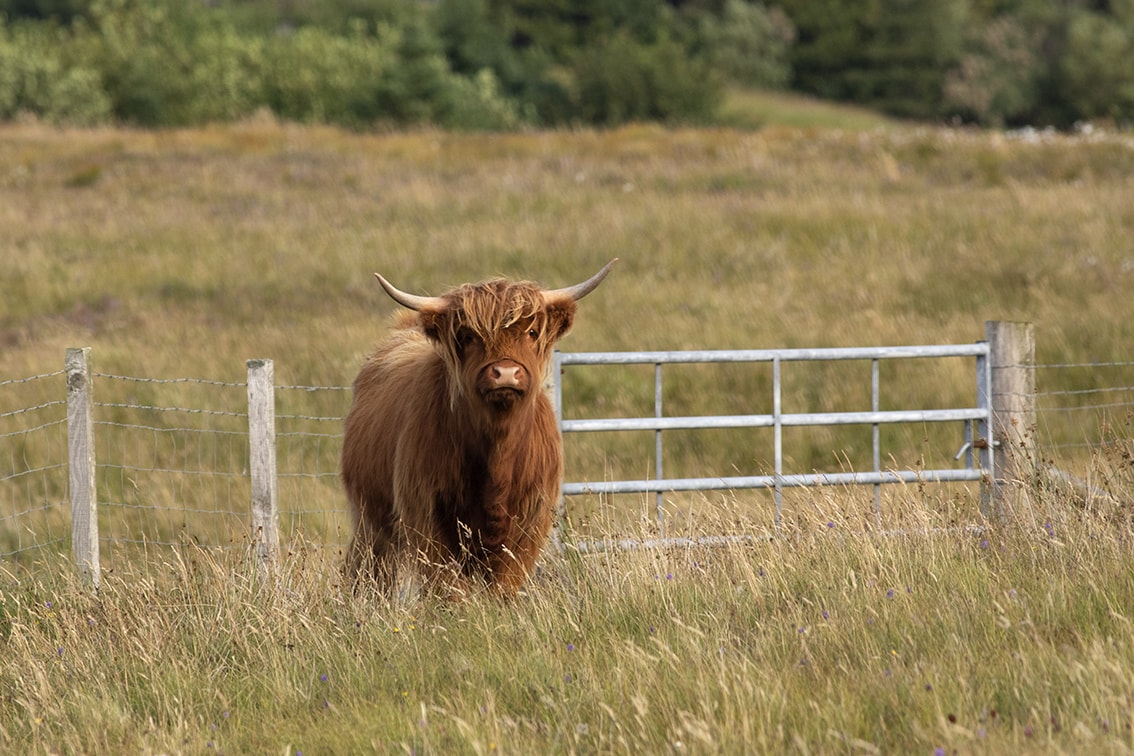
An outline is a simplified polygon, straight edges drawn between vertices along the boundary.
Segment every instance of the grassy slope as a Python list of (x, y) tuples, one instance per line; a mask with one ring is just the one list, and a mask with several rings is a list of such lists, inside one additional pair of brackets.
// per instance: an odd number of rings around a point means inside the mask
[[(1052, 139), (1047, 144), (888, 125), (881, 132), (771, 126), (759, 132), (631, 127), (617, 131), (484, 136), (431, 133), (370, 136), (252, 123), (188, 132), (64, 132), (14, 125), (0, 133), (0, 380), (56, 370), (66, 346), (93, 345), (96, 369), (114, 374), (242, 381), (247, 357), (273, 356), (281, 384), (344, 385), (392, 311), (369, 275), (379, 269), (407, 289), (428, 292), (498, 272), (567, 284), (619, 255), (621, 267), (584, 305), (566, 349), (819, 346), (973, 341), (992, 317), (1036, 322), (1040, 363), (1130, 359), (1134, 149), (1119, 140)], [(727, 750), (1040, 751), (1128, 751), (1134, 672), (1128, 525), (1068, 512), (1057, 497), (1039, 501), (1055, 535), (1042, 528), (907, 540), (860, 535), (859, 502), (840, 492), (818, 492), (789, 522), (790, 540), (724, 550), (550, 558), (529, 597), (508, 606), (478, 599), (461, 606), (395, 606), (337, 594), (333, 558), (297, 550), (278, 585), (264, 584), (252, 568), (191, 550), (116, 565), (99, 597), (88, 596), (62, 568), (0, 574), (0, 751), (202, 752), (388, 750), (489, 752)], [(692, 536), (746, 526), (745, 497), (697, 505), (684, 526)], [(797, 407), (860, 400), (849, 379), (799, 378), (786, 399)], [(894, 393), (967, 400), (967, 373), (892, 378)], [(140, 384), (129, 400), (192, 404), (190, 386)], [(894, 513), (906, 522), (936, 525), (962, 502), (930, 502)], [(806, 443), (798, 464), (820, 464), (843, 439), (825, 436)], [(640, 392), (618, 380), (604, 411), (638, 406)], [(576, 465), (603, 465), (614, 450), (580, 448)], [(35, 382), (17, 406), (59, 397)], [(693, 385), (671, 397), (678, 407), (706, 402)], [(345, 398), (333, 394), (311, 413), (333, 415)], [(1114, 480), (1131, 491), (1128, 465), (1116, 459)], [(719, 450), (689, 444), (691, 466)], [(100, 399), (114, 402), (120, 387), (103, 379)]]
[(856, 131), (893, 127), (899, 125), (893, 120), (875, 112), (843, 104), (837, 104), (793, 93), (733, 88), (728, 91), (717, 120), (724, 124), (739, 128), (753, 129), (771, 126), (780, 126), (796, 128), (829, 128)]

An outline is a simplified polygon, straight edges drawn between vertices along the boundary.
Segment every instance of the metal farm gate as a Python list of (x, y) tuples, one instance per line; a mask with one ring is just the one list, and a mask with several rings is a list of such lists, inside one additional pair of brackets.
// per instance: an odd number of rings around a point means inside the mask
[[(870, 485), (875, 487), (875, 512), (880, 508), (880, 485), (890, 483), (990, 481), (994, 480), (992, 374), (989, 342), (957, 345), (854, 348), (582, 353), (555, 353), (552, 369), (553, 395), (559, 426), (562, 434), (622, 431), (652, 431), (655, 436), (654, 479), (563, 482), (563, 497), (590, 494), (656, 493), (658, 525), (663, 528), (663, 492), (751, 489), (775, 489), (775, 526), (781, 523), (783, 488), (834, 485)], [(771, 363), (772, 373), (771, 414), (692, 416), (667, 416), (663, 404), (663, 367), (683, 363)], [(773, 428), (772, 474), (689, 478), (665, 478), (663, 472), (663, 433), (672, 430)], [(974, 407), (880, 411), (879, 363), (884, 360), (906, 360), (953, 357), (974, 359)], [(652, 417), (564, 419), (563, 373), (568, 366), (609, 366), (614, 365), (654, 365), (654, 413)], [(870, 360), (872, 411), (783, 413), (781, 366), (788, 362)], [(830, 473), (800, 473), (784, 469), (783, 428), (837, 425), (872, 425), (873, 465), (869, 471)], [(965, 458), (964, 468), (936, 469), (883, 469), (879, 429), (882, 424), (964, 422), (964, 442), (955, 459)], [(990, 507), (988, 485), (982, 485), (981, 509), (987, 517)]]

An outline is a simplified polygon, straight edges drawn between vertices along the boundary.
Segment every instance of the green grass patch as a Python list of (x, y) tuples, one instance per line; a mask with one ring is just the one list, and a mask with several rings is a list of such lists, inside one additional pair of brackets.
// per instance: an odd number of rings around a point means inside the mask
[(865, 108), (825, 101), (799, 94), (779, 91), (745, 89), (733, 87), (728, 90), (716, 119), (723, 125), (739, 128), (764, 128), (773, 127), (835, 129), (858, 131), (878, 129), (896, 126), (895, 120)]

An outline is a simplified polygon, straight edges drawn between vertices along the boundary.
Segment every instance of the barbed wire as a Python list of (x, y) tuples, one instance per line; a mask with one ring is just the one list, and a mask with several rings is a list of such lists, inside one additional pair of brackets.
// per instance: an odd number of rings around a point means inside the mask
[(247, 412), (238, 412), (192, 408), (174, 407), (165, 407), (127, 403), (113, 403), (95, 402), (93, 406), (105, 408), (126, 409), (155, 412), (178, 412), (182, 413), (243, 418), (248, 418)]
[(314, 416), (298, 415), (276, 414), (276, 420), (295, 420), (317, 422), (342, 422), (345, 417), (337, 416)]
[(50, 378), (63, 375), (65, 371), (61, 370), (53, 372), (47, 373), (16, 379), (8, 379), (0, 381), (0, 387), (18, 384), (27, 384), (42, 379)]
[(228, 515), (238, 518), (245, 518), (248, 513), (244, 511), (221, 510), (192, 507), (149, 504), (135, 504), (126, 502), (110, 501), (100, 502), (100, 506), (134, 510), (148, 510), (164, 512), (171, 512), (214, 515)]
[(1036, 409), (1037, 414), (1041, 414), (1045, 412), (1082, 412), (1096, 410), (1121, 408), (1124, 407), (1134, 407), (1134, 402), (1119, 402), (1115, 403), (1092, 404), (1071, 406), (1045, 407)]
[[(0, 439), (29, 434), (49, 428), (53, 426), (62, 426), (66, 425), (66, 419), (60, 419), (51, 421), (39, 425), (8, 432), (0, 433)], [(6, 415), (0, 415), (1, 418)]]
[(309, 392), (322, 391), (340, 391), (344, 392), (351, 391), (353, 387), (347, 386), (315, 386), (293, 385), (281, 385), (275, 386), (276, 390), (293, 390)]
[(1085, 368), (1112, 367), (1134, 367), (1134, 361), (1113, 361), (1109, 362), (1069, 363), (1056, 363), (1038, 364), (1031, 366), (1037, 369)]
[(117, 375), (92, 371), (91, 375), (94, 377), (114, 380), (156, 384), (179, 384), (190, 383), (203, 385), (236, 388), (247, 388), (247, 382), (230, 382), (186, 377), (176, 378), (147, 378)]
[(328, 439), (343, 439), (344, 433), (321, 433), (303, 432), (299, 431), (297, 432), (277, 432), (277, 438), (298, 437)]
[(66, 404), (66, 400), (53, 400), (36, 405), (0, 413), (0, 418), (13, 417), (49, 408)]
[(1134, 393), (1134, 387), (1107, 387), (1105, 388), (1098, 388), (1075, 390), (1057, 390), (1041, 392), (1039, 391), (1035, 392), (1034, 396), (1040, 398), (1050, 396), (1061, 396), (1084, 395), (1103, 393), (1118, 393), (1129, 392)]
[(96, 468), (111, 470), (177, 475), (200, 476), (210, 476), (240, 478), (248, 477), (246, 471), (237, 472), (212, 469), (167, 468), (148, 466), (108, 463), (97, 463)]
[[(186, 377), (166, 378), (152, 378), (122, 375), (92, 371), (91, 376), (113, 380), (157, 384), (183, 384), (187, 383), (234, 388), (247, 388), (247, 382), (222, 381), (218, 380)], [(273, 387), (278, 391), (286, 391), (290, 390), (307, 392), (328, 391), (348, 392), (352, 390), (352, 386), (326, 386), (281, 384)], [(64, 371), (57, 372), (11, 381), (0, 382), (0, 386), (10, 382), (15, 383), (29, 382), (38, 378), (62, 375)]]
[(50, 502), (42, 505), (33, 507), (20, 511), (14, 512), (4, 515), (0, 515), (0, 522), (32, 514), (39, 512), (48, 511), (56, 507), (58, 503)]
[(68, 462), (59, 462), (61, 463), (50, 464), (24, 470), (20, 470), (4, 476), (0, 476), (0, 481), (8, 482), (39, 473), (55, 470), (64, 469), (68, 467)]
[(169, 427), (169, 428), (111, 421), (95, 421), (96, 425), (118, 428), (128, 430), (150, 431), (160, 433), (194, 433), (238, 436), (243, 437), (247, 436), (247, 430), (228, 430), (209, 428)]

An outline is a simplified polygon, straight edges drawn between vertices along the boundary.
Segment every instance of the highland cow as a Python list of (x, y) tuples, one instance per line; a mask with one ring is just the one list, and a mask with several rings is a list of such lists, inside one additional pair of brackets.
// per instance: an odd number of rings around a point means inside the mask
[(340, 473), (351, 505), (354, 530), (346, 565), (348, 579), (372, 576), (383, 591), (394, 590), (401, 572), (414, 570), (428, 586), (462, 591), (481, 583), (504, 595), (514, 595), (527, 580), (548, 537), (562, 477), (562, 447), (553, 409), (544, 386), (554, 344), (572, 328), (577, 301), (595, 289), (612, 269), (614, 259), (587, 281), (565, 289), (546, 290), (531, 282), (512, 282), (502, 279), (463, 285), (439, 297), (421, 297), (400, 291), (376, 273), (386, 293), (411, 312), (401, 314), (392, 333), (366, 361), (353, 385), (353, 402), (346, 420)]

